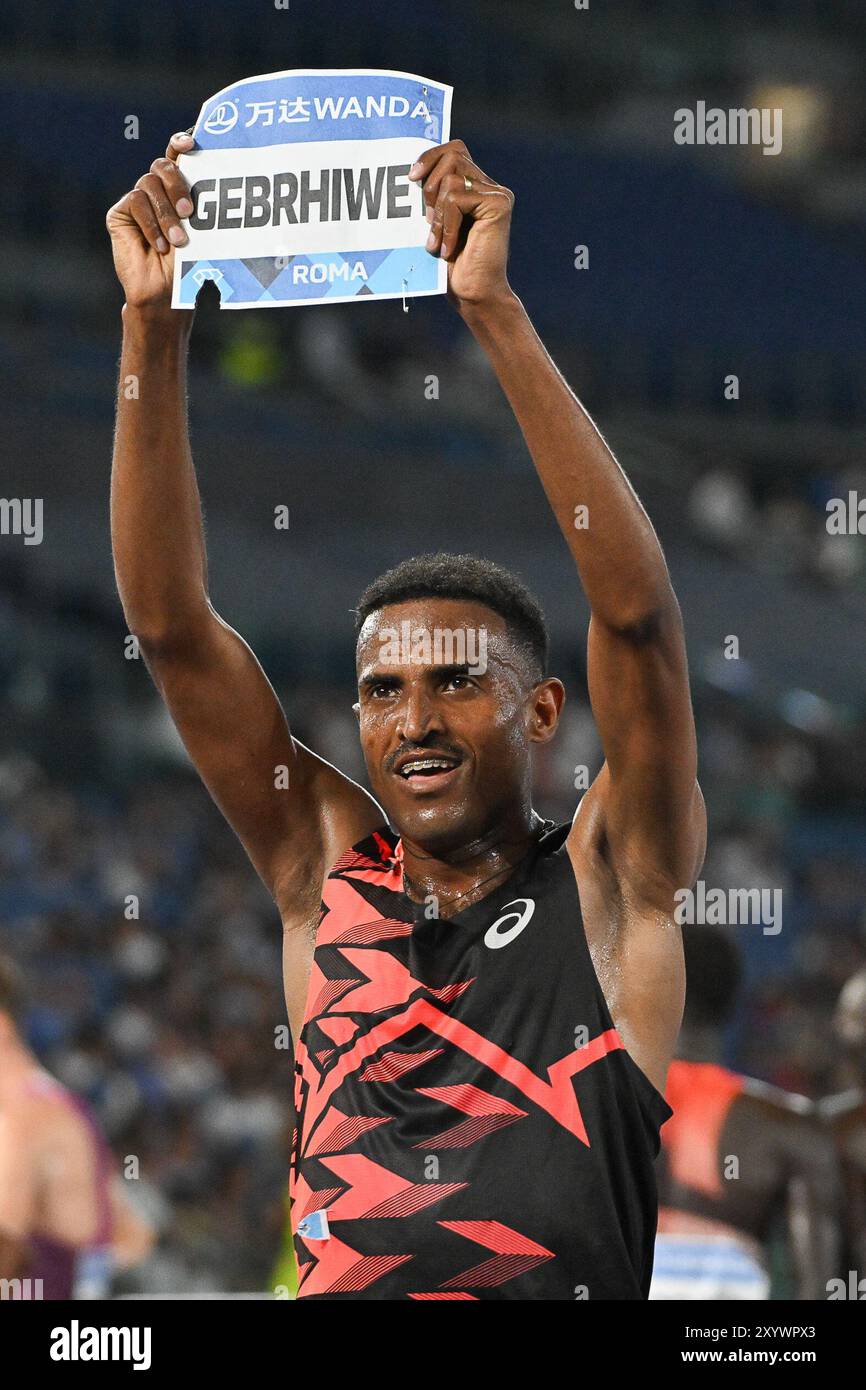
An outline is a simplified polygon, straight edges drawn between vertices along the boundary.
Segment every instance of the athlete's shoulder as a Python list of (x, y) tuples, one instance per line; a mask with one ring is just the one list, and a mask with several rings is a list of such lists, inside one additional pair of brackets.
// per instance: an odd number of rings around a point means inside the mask
[(329, 867), (328, 877), (337, 876), (351, 870), (363, 870), (390, 869), (402, 856), (402, 847), (399, 837), (385, 822), (381, 823), (343, 851)]
[(545, 854), (553, 854), (566, 850), (568, 836), (571, 830), (573, 821), (558, 823), (552, 820), (545, 820), (544, 827), (538, 843), (539, 852)]
[[(525, 859), (517, 868), (512, 876), (503, 886), (503, 891), (523, 892), (535, 898), (575, 890), (576, 881), (567, 846), (570, 823), (559, 824), (552, 820), (544, 820), (538, 837)], [(579, 912), (579, 900), (574, 904)]]

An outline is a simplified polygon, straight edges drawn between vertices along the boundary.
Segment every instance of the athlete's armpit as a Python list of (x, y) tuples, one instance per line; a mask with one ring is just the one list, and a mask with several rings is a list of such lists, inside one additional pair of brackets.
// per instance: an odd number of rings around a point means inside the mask
[(685, 973), (681, 933), (671, 914), (630, 893), (611, 863), (601, 802), (591, 789), (582, 800), (566, 845), (578, 886), (583, 927), (597, 978), (613, 1021), (631, 1058), (662, 1095), (682, 1018), (685, 993)]

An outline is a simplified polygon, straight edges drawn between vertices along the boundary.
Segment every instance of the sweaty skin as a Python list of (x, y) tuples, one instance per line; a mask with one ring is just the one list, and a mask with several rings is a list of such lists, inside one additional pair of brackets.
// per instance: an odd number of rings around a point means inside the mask
[[(285, 995), (294, 1037), (301, 1027), (323, 881), (339, 854), (388, 820), (404, 838), (407, 887), (418, 898), (435, 891), (444, 917), (491, 891), (526, 852), (539, 828), (531, 803), (532, 748), (553, 737), (564, 697), (560, 681), (531, 673), (496, 614), (471, 603), (422, 599), (371, 615), (358, 646), (360, 737), (375, 799), (292, 737), (274, 692), (251, 650), (214, 610), (209, 599), (200, 506), (186, 423), (186, 352), (193, 314), (170, 308), (173, 250), (187, 239), (180, 221), (193, 209), (176, 158), (194, 147), (189, 136), (174, 136), (165, 154), (107, 214), (115, 267), (126, 297), (120, 377), (138, 376), (138, 400), (119, 392), (111, 503), (116, 578), (127, 621), (194, 763), (274, 898), (283, 920)], [(460, 140), (425, 151), (409, 174), (421, 183), (431, 225), (428, 250), (447, 259), (450, 301), (484, 351), (513, 410), (590, 604), (589, 689), (606, 763), (581, 803), (568, 841), (592, 956), (615, 1023), (638, 1065), (661, 1091), (682, 1013), (684, 982), (681, 941), (673, 916), (675, 891), (694, 883), (704, 856), (705, 812), (696, 780), (696, 748), (681, 618), (655, 532), (620, 467), (548, 356), (505, 275), (514, 195), (479, 169)], [(405, 619), (429, 627), (487, 626), (491, 635), (488, 671), (477, 679), (412, 663), (386, 673), (391, 686), (377, 691), (369, 678), (381, 648), (376, 631)], [(408, 787), (392, 772), (395, 758), (412, 749), (459, 752), (459, 766), (425, 788)], [(576, 506), (588, 508), (589, 527), (575, 530)], [(274, 774), (281, 765), (289, 768), (288, 790)]]

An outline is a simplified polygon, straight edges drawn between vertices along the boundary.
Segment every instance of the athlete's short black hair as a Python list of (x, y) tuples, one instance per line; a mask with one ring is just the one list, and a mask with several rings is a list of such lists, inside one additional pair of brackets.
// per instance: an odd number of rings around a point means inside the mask
[(537, 681), (547, 674), (549, 658), (549, 634), (544, 614), (538, 602), (520, 579), (503, 567), (489, 560), (471, 555), (440, 552), (409, 558), (375, 579), (360, 596), (355, 611), (355, 629), (356, 639), (369, 614), (386, 606), (421, 598), (463, 599), (483, 604), (501, 616), (526, 652)]
[(718, 1027), (726, 1023), (731, 1014), (742, 979), (742, 969), (739, 948), (731, 936), (718, 927), (703, 924), (685, 925), (682, 931), (686, 972), (686, 997), (683, 1026), (705, 1026)]
[(0, 1012), (5, 1012), (17, 1023), (23, 1015), (25, 1000), (25, 987), (23, 974), (9, 956), (0, 955)]

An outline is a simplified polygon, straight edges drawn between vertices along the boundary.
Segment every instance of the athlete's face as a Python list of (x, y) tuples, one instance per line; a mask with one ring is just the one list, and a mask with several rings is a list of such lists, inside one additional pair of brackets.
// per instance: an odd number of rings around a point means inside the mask
[(503, 619), (484, 605), (461, 600), (419, 599), (382, 608), (368, 616), (358, 639), (358, 714), (362, 747), (373, 791), (396, 831), (409, 841), (443, 852), (466, 845), (520, 817), (531, 801), (531, 747), (552, 737), (563, 700), (562, 683), (552, 679), (537, 682), (521, 646), (513, 640)]

